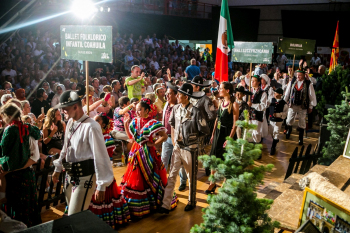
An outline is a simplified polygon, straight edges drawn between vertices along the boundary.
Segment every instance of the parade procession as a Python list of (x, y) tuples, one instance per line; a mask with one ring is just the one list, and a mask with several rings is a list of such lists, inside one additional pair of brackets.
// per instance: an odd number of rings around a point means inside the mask
[[(14, 0), (0, 2), (0, 232), (83, 232), (238, 233), (298, 232), (313, 233), (350, 233), (350, 151), (349, 147), (350, 131), (350, 69), (349, 64), (350, 42), (344, 38), (350, 7), (349, 1), (308, 0), (297, 1), (167, 0), (106, 1), (92, 0)], [(313, 27), (298, 28), (306, 22)]]

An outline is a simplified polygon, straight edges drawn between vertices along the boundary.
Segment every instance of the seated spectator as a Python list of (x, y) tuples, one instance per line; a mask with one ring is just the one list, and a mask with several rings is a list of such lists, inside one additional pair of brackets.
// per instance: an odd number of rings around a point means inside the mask
[(51, 105), (52, 100), (55, 94), (51, 89), (49, 83), (45, 81), (42, 83), (42, 87), (45, 91), (48, 96), (47, 100), (50, 105)]
[(165, 105), (166, 101), (164, 97), (165, 97), (165, 92), (163, 88), (161, 87), (157, 89), (156, 88), (156, 93), (157, 97), (156, 101), (154, 103), (157, 108), (159, 114), (162, 115), (163, 109)]
[(22, 113), (22, 115), (26, 115), (30, 117), (31, 119), (30, 125), (31, 124), (37, 126), (40, 130), (42, 127), (42, 122), (45, 117), (45, 114), (40, 114), (38, 118), (31, 112), (31, 107), (29, 101), (25, 100), (20, 102)]
[(74, 90), (75, 92), (77, 85), (75, 82), (71, 82), (69, 85), (69, 89), (72, 90)]
[(114, 111), (113, 119), (114, 123), (114, 130), (120, 131), (125, 133), (124, 123), (123, 119), (125, 114), (129, 114), (129, 116), (131, 116), (131, 112), (130, 111), (134, 108), (136, 108), (136, 104), (130, 104), (130, 100), (128, 97), (124, 96), (120, 98), (119, 99), (119, 107), (117, 107)]
[(44, 89), (43, 88), (39, 88), (37, 91), (37, 98), (35, 99), (34, 100), (32, 104), (33, 108), (32, 109), (33, 114), (37, 117), (41, 114), (42, 114), (42, 107), (43, 109), (43, 113), (46, 114), (50, 107), (50, 105), (46, 100), (48, 97)]
[(63, 84), (58, 84), (55, 89), (56, 94), (54, 96), (52, 99), (51, 103), (51, 107), (54, 107), (59, 104), (59, 99), (61, 95), (65, 90), (66, 92), (65, 88)]
[(61, 151), (63, 146), (64, 141), (64, 137), (66, 128), (66, 124), (62, 121), (60, 112), (58, 109), (50, 108), (47, 113), (47, 117), (45, 118), (45, 122), (43, 128), (43, 141), (45, 145), (46, 143), (48, 154), (53, 155), (57, 153), (60, 154)]
[(15, 93), (16, 98), (20, 101), (26, 100), (25, 94), (25, 90), (21, 88), (20, 88), (16, 90)]

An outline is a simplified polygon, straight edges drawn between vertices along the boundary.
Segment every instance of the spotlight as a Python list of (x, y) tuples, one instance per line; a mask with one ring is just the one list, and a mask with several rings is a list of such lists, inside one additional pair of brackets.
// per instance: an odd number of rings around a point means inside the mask
[(110, 7), (108, 7), (108, 12), (110, 12)]
[(97, 9), (96, 8), (91, 0), (75, 0), (72, 5), (71, 10), (74, 14), (83, 19), (86, 18), (90, 17)]
[(100, 11), (103, 12), (103, 7), (100, 7)]

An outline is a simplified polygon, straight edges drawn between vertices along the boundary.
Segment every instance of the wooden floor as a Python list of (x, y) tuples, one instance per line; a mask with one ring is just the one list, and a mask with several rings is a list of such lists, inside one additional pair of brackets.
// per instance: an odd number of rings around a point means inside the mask
[[(184, 192), (179, 192), (177, 189), (179, 185), (179, 178), (175, 186), (177, 195), (179, 199), (178, 207), (168, 215), (162, 215), (157, 213), (149, 215), (148, 217), (138, 220), (134, 220), (117, 230), (121, 233), (136, 233), (134, 232), (144, 233), (148, 232), (153, 233), (176, 233), (189, 232), (191, 228), (194, 224), (198, 224), (202, 222), (202, 208), (207, 206), (206, 197), (208, 196), (203, 193), (207, 188), (209, 184), (203, 168), (200, 168), (198, 173), (197, 196), (197, 207), (193, 210), (189, 212), (184, 212), (185, 205), (187, 204), (188, 192), (188, 186)], [(272, 141), (271, 136), (268, 136), (263, 142), (263, 155), (261, 160), (256, 162), (256, 165), (261, 165), (272, 164), (275, 166), (272, 172), (265, 175), (264, 181), (265, 183), (259, 187), (259, 191), (271, 182), (283, 182), (288, 165), (290, 157), (293, 151), (298, 145), (298, 132), (295, 126), (293, 132), (289, 140), (285, 140), (285, 136), (281, 130), (280, 135), (280, 141), (277, 147), (277, 151), (275, 156), (270, 156), (269, 153)], [(46, 211), (42, 215), (43, 222), (53, 220), (61, 217), (63, 213), (65, 206), (61, 205), (56, 208), (52, 208)], [(304, 138), (304, 145), (310, 144), (315, 145), (318, 140), (318, 133), (308, 133), (308, 138)], [(125, 167), (112, 168), (117, 182), (120, 182), (125, 169)], [(210, 150), (210, 148), (205, 149)]]

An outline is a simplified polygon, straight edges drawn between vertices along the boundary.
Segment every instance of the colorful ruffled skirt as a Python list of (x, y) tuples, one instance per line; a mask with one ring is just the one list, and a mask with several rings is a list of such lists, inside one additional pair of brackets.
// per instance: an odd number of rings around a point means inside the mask
[[(164, 188), (167, 183), (167, 176), (165, 168), (161, 160), (160, 154), (156, 152), (155, 147), (149, 147), (145, 144), (142, 146), (135, 142), (134, 143), (129, 154), (128, 165), (121, 184), (122, 193), (128, 205), (131, 216), (140, 217), (149, 214), (152, 210), (156, 210), (160, 206), (161, 206), (164, 193)], [(176, 208), (177, 204), (177, 197), (175, 193), (172, 202), (172, 209)]]
[(126, 201), (120, 191), (118, 186), (114, 180), (111, 185), (106, 188), (105, 193), (105, 199), (103, 203), (96, 201), (94, 195), (93, 196), (89, 208), (89, 210), (95, 214), (115, 230), (117, 226), (127, 222), (130, 218), (130, 214), (127, 202)]

